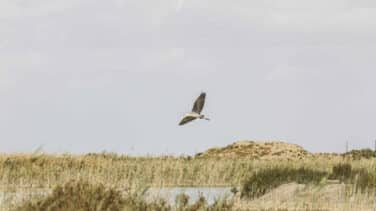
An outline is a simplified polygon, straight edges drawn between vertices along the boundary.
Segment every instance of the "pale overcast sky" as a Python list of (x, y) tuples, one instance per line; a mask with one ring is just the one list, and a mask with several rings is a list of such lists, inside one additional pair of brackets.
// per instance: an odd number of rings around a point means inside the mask
[[(279, 140), (298, 144), (310, 151), (341, 152), (345, 150), (345, 142), (349, 141), (350, 149), (372, 147), (376, 134), (376, 1), (368, 0), (292, 0), (232, 1), (210, 0), (108, 0), (104, 1), (88, 0), (1, 0), (0, 8), (0, 152), (32, 152), (41, 146), (44, 152), (60, 152), (79, 153), (107, 151), (140, 155), (153, 154), (192, 154), (214, 146), (223, 146), (238, 140)], [(181, 117), (192, 108), (193, 102), (202, 90), (207, 92), (207, 101), (203, 111), (212, 121), (197, 120), (182, 127), (177, 124)]]

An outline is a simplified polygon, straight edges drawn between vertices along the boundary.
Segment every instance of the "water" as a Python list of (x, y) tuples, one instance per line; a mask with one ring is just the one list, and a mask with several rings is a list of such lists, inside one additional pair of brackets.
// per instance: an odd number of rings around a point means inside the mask
[(189, 196), (189, 204), (196, 202), (200, 196), (204, 196), (208, 203), (209, 204), (213, 204), (216, 199), (231, 198), (233, 195), (230, 187), (169, 187), (167, 188), (149, 188), (145, 195), (147, 201), (151, 201), (155, 200), (159, 198), (163, 199), (169, 203), (170, 205), (174, 205), (176, 196), (183, 193)]

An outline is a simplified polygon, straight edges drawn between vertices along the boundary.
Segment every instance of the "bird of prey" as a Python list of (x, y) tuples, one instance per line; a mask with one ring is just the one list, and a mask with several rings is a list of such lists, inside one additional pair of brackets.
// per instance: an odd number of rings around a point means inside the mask
[(183, 125), (194, 120), (198, 118), (201, 119), (210, 120), (210, 119), (201, 114), (201, 112), (204, 106), (205, 101), (206, 93), (202, 92), (199, 97), (198, 97), (194, 103), (192, 110), (192, 112), (187, 113), (180, 122), (179, 125)]

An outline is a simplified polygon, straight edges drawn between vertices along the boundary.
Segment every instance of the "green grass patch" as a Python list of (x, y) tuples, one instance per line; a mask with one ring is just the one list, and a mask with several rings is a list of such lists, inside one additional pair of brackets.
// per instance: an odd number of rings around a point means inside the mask
[(356, 189), (354, 190), (363, 192), (369, 190), (376, 190), (376, 171), (370, 171), (364, 168), (358, 168), (354, 169), (350, 163), (338, 163), (332, 167), (332, 172), (323, 171), (305, 168), (303, 167), (298, 168), (286, 167), (276, 167), (265, 169), (263, 169), (253, 173), (249, 178), (244, 181), (241, 188), (241, 196), (252, 199), (253, 198), (261, 196), (273, 189), (283, 184), (294, 182), (301, 184), (317, 184), (325, 178), (333, 180), (338, 180), (342, 183), (354, 185)]
[(264, 169), (256, 172), (243, 183), (241, 190), (241, 197), (251, 198), (258, 197), (283, 184), (292, 182), (296, 182), (302, 184), (315, 183), (319, 183), (323, 178), (328, 176), (329, 174), (328, 172), (309, 169), (302, 167), (297, 169), (288, 167), (274, 167), (276, 168)]

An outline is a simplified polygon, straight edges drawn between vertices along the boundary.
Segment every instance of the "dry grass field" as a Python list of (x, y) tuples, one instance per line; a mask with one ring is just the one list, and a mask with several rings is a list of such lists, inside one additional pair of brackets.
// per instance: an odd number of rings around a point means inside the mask
[[(275, 209), (290, 210), (372, 210), (376, 209), (375, 191), (376, 183), (376, 159), (372, 157), (354, 159), (352, 155), (324, 154), (312, 154), (296, 145), (284, 144), (280, 142), (261, 143), (255, 142), (239, 142), (223, 148), (210, 149), (206, 152), (193, 156), (186, 156), (132, 157), (107, 153), (79, 155), (55, 155), (39, 153), (33, 154), (0, 154), (0, 187), (2, 194), (0, 210), (20, 209), (21, 205), (48, 198), (49, 202), (54, 201), (51, 195), (63, 197), (65, 184), (85, 184), (89, 187), (94, 186), (93, 190), (85, 186), (75, 185), (85, 190), (91, 193), (103, 192), (103, 197), (107, 203), (111, 204), (112, 200), (118, 200), (119, 210), (129, 209), (134, 210), (219, 210), (223, 209), (232, 210), (271, 210)], [(215, 207), (207, 205), (192, 207), (169, 207), (160, 201), (156, 204), (148, 204), (139, 197), (142, 192), (150, 187), (177, 187), (175, 186), (198, 187), (208, 186), (213, 187), (236, 187), (241, 190), (233, 196), (229, 204), (223, 203)], [(69, 194), (75, 194), (74, 187), (69, 187)], [(107, 210), (118, 210), (111, 207)], [(90, 198), (90, 193), (84, 196)], [(33, 207), (34, 210), (44, 210)], [(60, 192), (55, 189), (59, 188)]]

